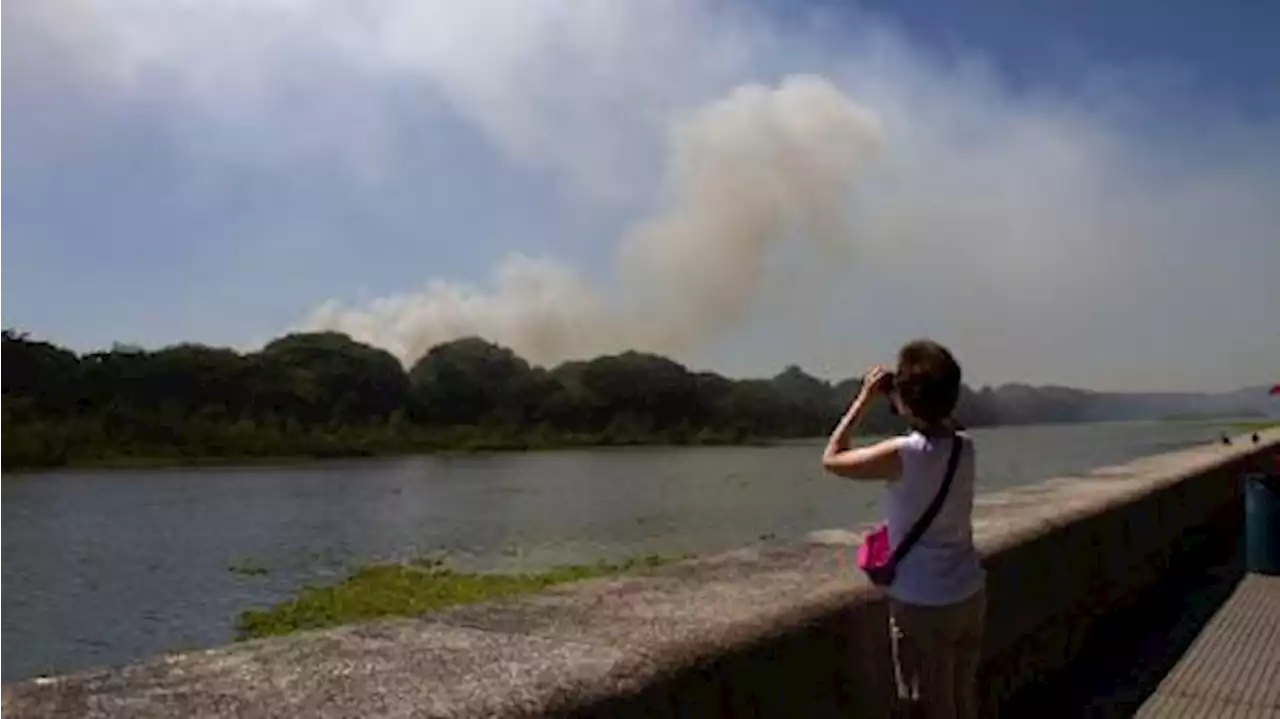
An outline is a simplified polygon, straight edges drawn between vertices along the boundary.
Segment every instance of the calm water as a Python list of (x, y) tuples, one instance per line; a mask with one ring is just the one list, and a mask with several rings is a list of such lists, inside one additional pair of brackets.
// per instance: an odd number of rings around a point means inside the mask
[[(456, 567), (486, 569), (538, 566), (649, 553), (715, 552), (764, 541), (787, 541), (817, 529), (844, 526), (874, 518), (880, 487), (825, 477), (817, 467), (817, 442), (774, 447), (613, 450), (337, 461), (286, 467), (64, 472), (3, 476), (3, 680), (129, 661), (169, 650), (217, 645), (232, 639), (234, 617), (243, 610), (288, 598), (302, 583), (337, 580), (355, 564), (445, 552)], [(978, 430), (980, 490), (993, 490), (1216, 439), (1218, 426), (1155, 423), (1034, 427)], [(249, 576), (228, 568), (248, 562), (267, 568), (266, 575)]]

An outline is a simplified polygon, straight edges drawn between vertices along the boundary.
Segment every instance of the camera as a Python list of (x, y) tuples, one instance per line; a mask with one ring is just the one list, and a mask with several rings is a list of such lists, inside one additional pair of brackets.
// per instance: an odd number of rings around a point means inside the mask
[(893, 390), (895, 381), (895, 376), (894, 372), (890, 371), (885, 373), (877, 382), (875, 388), (876, 390), (887, 394)]

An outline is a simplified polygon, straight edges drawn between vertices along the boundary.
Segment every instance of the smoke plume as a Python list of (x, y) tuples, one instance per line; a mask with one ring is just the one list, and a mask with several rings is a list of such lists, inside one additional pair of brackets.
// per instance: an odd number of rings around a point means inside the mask
[(661, 212), (636, 224), (619, 241), (615, 254), (615, 291), (602, 291), (572, 268), (552, 260), (511, 255), (496, 269), (490, 289), (435, 280), (420, 293), (376, 300), (360, 308), (328, 303), (314, 312), (305, 324), (314, 328), (335, 329), (388, 348), (410, 363), (433, 345), (473, 333), (508, 346), (535, 362), (547, 363), (634, 348), (680, 355), (739, 325), (763, 286), (773, 246), (788, 239), (812, 242), (810, 253), (846, 253), (853, 241), (845, 216), (857, 174), (877, 145), (877, 126), (871, 116), (827, 81), (815, 76), (790, 76), (774, 87), (744, 85), (677, 122), (670, 132)]

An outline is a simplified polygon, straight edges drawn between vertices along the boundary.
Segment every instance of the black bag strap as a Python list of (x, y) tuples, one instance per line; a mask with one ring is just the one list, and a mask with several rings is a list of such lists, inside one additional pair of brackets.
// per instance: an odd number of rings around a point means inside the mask
[(963, 438), (956, 432), (951, 435), (952, 444), (945, 476), (940, 488), (929, 506), (912, 527), (899, 545), (894, 548), (892, 556), (894, 564), (900, 562), (917, 542), (935, 519), (947, 497), (957, 469), (958, 463), (964, 444)]

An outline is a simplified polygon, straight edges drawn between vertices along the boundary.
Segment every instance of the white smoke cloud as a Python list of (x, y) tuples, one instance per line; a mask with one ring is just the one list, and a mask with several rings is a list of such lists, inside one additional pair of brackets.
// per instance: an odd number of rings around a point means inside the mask
[(762, 288), (771, 245), (793, 236), (820, 240), (828, 250), (846, 250), (851, 240), (844, 218), (856, 174), (877, 141), (874, 121), (839, 91), (821, 78), (800, 76), (785, 79), (776, 89), (748, 84), (673, 127), (665, 196), (670, 205), (656, 216), (644, 220), (622, 238), (616, 260), (617, 293), (601, 292), (568, 266), (513, 254), (497, 269), (491, 291), (436, 281), (421, 293), (375, 300), (363, 307), (347, 308), (330, 302), (312, 314), (306, 325), (315, 328), (334, 329), (391, 348), (409, 362), (437, 343), (475, 333), (507, 345), (535, 362), (547, 363), (633, 348), (683, 354), (740, 323)]
[[(486, 315), (449, 309), (444, 296), (399, 297), (396, 317), (332, 303), (309, 318), (307, 326), (338, 328), (403, 349), (410, 362), (422, 348), (463, 333), (479, 333), (544, 362), (636, 347), (665, 351), (687, 359), (706, 355), (697, 351), (743, 329), (765, 335), (751, 353), (727, 351), (718, 362), (740, 372), (768, 371), (792, 360), (837, 375), (892, 353), (892, 344), (917, 334), (936, 335), (955, 345), (983, 379), (1054, 378), (1122, 387), (1192, 384), (1199, 367), (1224, 364), (1225, 383), (1263, 376), (1277, 344), (1242, 336), (1210, 343), (1177, 339), (1187, 334), (1222, 336), (1224, 324), (1268, 325), (1263, 308), (1280, 304), (1265, 269), (1280, 259), (1276, 244), (1263, 239), (1280, 218), (1275, 167), (1279, 134), (1275, 123), (1247, 126), (1247, 134), (1228, 116), (1197, 107), (1196, 143), (1161, 134), (1173, 107), (1144, 101), (1140, 76), (1128, 86), (1113, 72), (1114, 91), (1087, 96), (1011, 91), (979, 63), (934, 61), (874, 24), (837, 48), (738, 24), (719, 32), (703, 16), (659, 14), (626, 18), (633, 28), (697, 27), (708, 42), (742, 49), (744, 74), (787, 65), (776, 58), (791, 53), (824, 70), (824, 82), (879, 121), (879, 152), (852, 160), (841, 152), (865, 153), (864, 142), (810, 137), (797, 154), (808, 162), (825, 154), (840, 171), (798, 180), (766, 133), (737, 134), (738, 122), (703, 119), (702, 131), (674, 135), (665, 162), (676, 175), (707, 147), (723, 153), (703, 179), (666, 179), (677, 209), (645, 220), (620, 238), (611, 291), (585, 294), (586, 279), (547, 259), (557, 278), (573, 277), (570, 301), (539, 323), (504, 284), (467, 289), (471, 298), (487, 297)], [(538, 136), (538, 152), (584, 185), (617, 170), (575, 171), (578, 159), (600, 147), (612, 166), (632, 167), (619, 145), (651, 146), (643, 127), (616, 120), (614, 99), (592, 94), (610, 83), (560, 65), (556, 82), (538, 82), (523, 66), (486, 66), (485, 87), (514, 88), (520, 111), (508, 114), (457, 93), (454, 101), (491, 130), (503, 145)], [(851, 251), (837, 261), (810, 253), (770, 279), (770, 241), (837, 236)], [(640, 53), (655, 64), (616, 69), (626, 91), (641, 87), (631, 108), (668, 108), (682, 99), (635, 82), (636, 75), (679, 78), (665, 56)], [(553, 120), (569, 100), (537, 100), (536, 92), (583, 91), (587, 132), (556, 132)], [(800, 200), (790, 208), (760, 200), (761, 176), (784, 176)], [(746, 112), (761, 106), (722, 98), (708, 106)], [(713, 85), (694, 61), (688, 87)], [(412, 320), (421, 317), (468, 317), (461, 325)], [(1141, 347), (1167, 346), (1159, 358), (1144, 357)], [(393, 340), (385, 327), (415, 328)], [(554, 342), (540, 325), (562, 328)]]
[[(381, 298), (353, 303), (331, 297), (302, 320), (305, 327), (337, 327), (412, 359), (431, 343), (479, 333), (543, 362), (645, 345), (741, 374), (771, 371), (790, 361), (830, 374), (847, 374), (892, 354), (894, 344), (917, 334), (932, 334), (953, 345), (976, 381), (1030, 379), (1123, 388), (1233, 385), (1272, 381), (1280, 343), (1273, 315), (1280, 299), (1272, 274), (1280, 263), (1280, 123), (1145, 94), (1142, 76), (1098, 67), (1108, 89), (1013, 89), (981, 61), (937, 59), (875, 20), (864, 19), (833, 34), (801, 24), (784, 30), (761, 15), (713, 0), (434, 2), (198, 2), (135, 0), (106, 4), (27, 2), (21, 35), (6, 22), (5, 66), (27, 46), (48, 27), (80, 81), (125, 98), (162, 92), (221, 142), (197, 142), (251, 159), (323, 156), (333, 172), (373, 164), (386, 182), (398, 180), (399, 99), (418, 94), (475, 127), (509, 160), (563, 185), (575, 206), (622, 208), (635, 214), (614, 234), (613, 265), (605, 275), (576, 264), (576, 253), (531, 257), (515, 248), (483, 285), (423, 272), (421, 289), (383, 286)], [(431, 112), (415, 115), (421, 133), (432, 133)]]
[(508, 256), (493, 272), (492, 290), (444, 280), (433, 280), (420, 292), (378, 298), (352, 309), (331, 300), (317, 308), (305, 324), (308, 328), (335, 328), (388, 350), (410, 362), (438, 342), (474, 334), (490, 338), (501, 338), (536, 361), (552, 361), (562, 358), (566, 347), (590, 354), (615, 346), (624, 336), (609, 325), (609, 311), (601, 294), (573, 269), (549, 260), (538, 260), (515, 254)]

